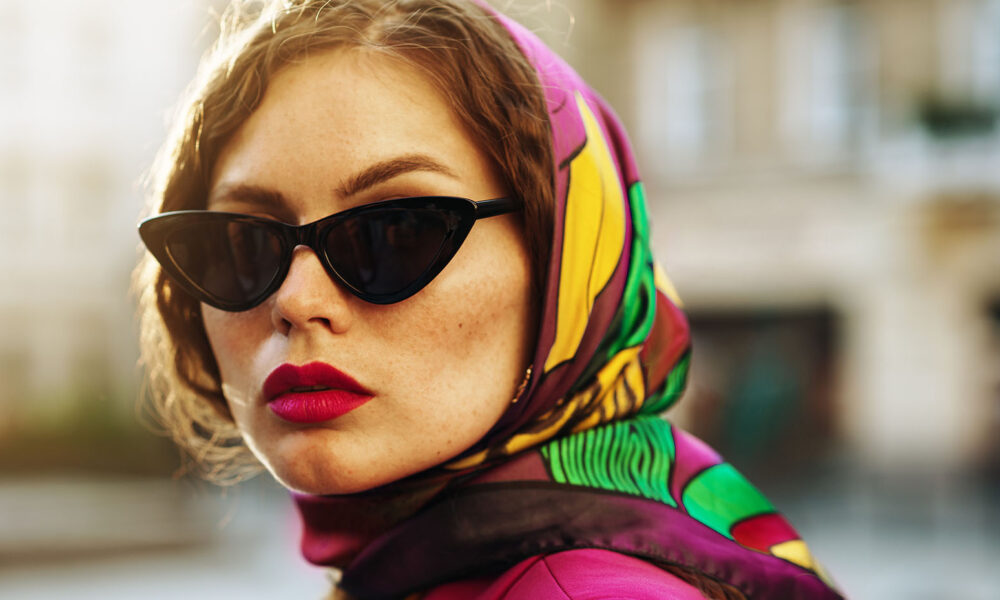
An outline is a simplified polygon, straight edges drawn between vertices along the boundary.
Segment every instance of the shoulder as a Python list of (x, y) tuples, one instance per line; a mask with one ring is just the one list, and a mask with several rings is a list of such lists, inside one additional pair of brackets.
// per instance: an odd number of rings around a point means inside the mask
[(474, 598), (478, 600), (606, 600), (612, 599), (635, 600), (703, 600), (704, 596), (695, 588), (669, 573), (643, 560), (610, 551), (593, 549), (580, 549), (533, 557), (519, 563), (471, 594), (459, 594), (453, 597)]

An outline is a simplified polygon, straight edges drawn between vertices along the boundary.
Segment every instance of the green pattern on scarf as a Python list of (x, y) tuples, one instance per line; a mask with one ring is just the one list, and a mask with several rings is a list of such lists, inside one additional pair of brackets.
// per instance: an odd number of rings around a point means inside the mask
[(727, 537), (732, 538), (731, 527), (745, 518), (775, 512), (773, 505), (742, 475), (730, 463), (721, 463), (711, 467), (700, 473), (689, 482), (682, 494), (683, 504), (691, 516)]
[(541, 453), (547, 462), (553, 478), (556, 482), (610, 490), (653, 499), (674, 507), (678, 505), (669, 492), (669, 476), (675, 459), (675, 450), (670, 424), (656, 416), (645, 416), (611, 423), (550, 442), (541, 448)]

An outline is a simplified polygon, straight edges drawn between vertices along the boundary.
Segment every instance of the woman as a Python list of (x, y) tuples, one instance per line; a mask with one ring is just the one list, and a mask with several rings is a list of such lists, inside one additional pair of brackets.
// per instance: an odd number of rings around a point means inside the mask
[(573, 71), (523, 28), (477, 3), (460, 0), (273, 1), (256, 15), (230, 10), (219, 42), (163, 155), (153, 213), (139, 228), (150, 253), (137, 270), (145, 358), (157, 393), (155, 407), (175, 438), (219, 482), (236, 481), (261, 464), (293, 492), (305, 523), (303, 551), (308, 561), (342, 570), (341, 589), (358, 598), (742, 598), (838, 598), (799, 537), (758, 492), (709, 448), (656, 416), (681, 394), (688, 365), (688, 330), (669, 283), (650, 257), (642, 188), (626, 137), (609, 108)]

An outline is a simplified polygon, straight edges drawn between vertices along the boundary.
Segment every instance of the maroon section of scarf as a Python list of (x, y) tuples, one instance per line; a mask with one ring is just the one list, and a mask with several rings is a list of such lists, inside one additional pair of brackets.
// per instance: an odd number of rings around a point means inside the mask
[(441, 499), (371, 543), (345, 571), (341, 586), (353, 595), (364, 600), (401, 597), (446, 582), (503, 571), (527, 557), (580, 548), (600, 548), (634, 556), (661, 566), (681, 566), (740, 589), (748, 597), (760, 600), (786, 600), (796, 598), (815, 600), (837, 600), (843, 598), (813, 573), (781, 558), (742, 547), (678, 509), (644, 498), (555, 483), (538, 481), (472, 485)]

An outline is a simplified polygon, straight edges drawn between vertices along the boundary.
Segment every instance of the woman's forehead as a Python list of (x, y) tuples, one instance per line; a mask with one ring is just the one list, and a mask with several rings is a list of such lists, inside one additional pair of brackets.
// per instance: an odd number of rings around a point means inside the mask
[(224, 192), (249, 186), (266, 187), (292, 187), (306, 195), (322, 193), (347, 196), (394, 176), (416, 171), (448, 177), (482, 168), (485, 157), (446, 101), (419, 70), (398, 60), (354, 51), (337, 50), (318, 54), (279, 71), (270, 84), (259, 106), (225, 145), (213, 169), (210, 203)]
[(319, 146), (334, 146), (346, 150), (355, 149), (363, 144), (404, 142), (412, 144), (433, 132), (443, 135), (442, 127), (449, 129), (457, 124), (446, 101), (417, 69), (400, 61), (352, 50), (335, 50), (318, 54), (279, 70), (269, 83), (260, 104), (237, 131), (229, 145), (257, 143), (273, 151), (276, 143), (289, 143), (298, 148), (307, 143)]

